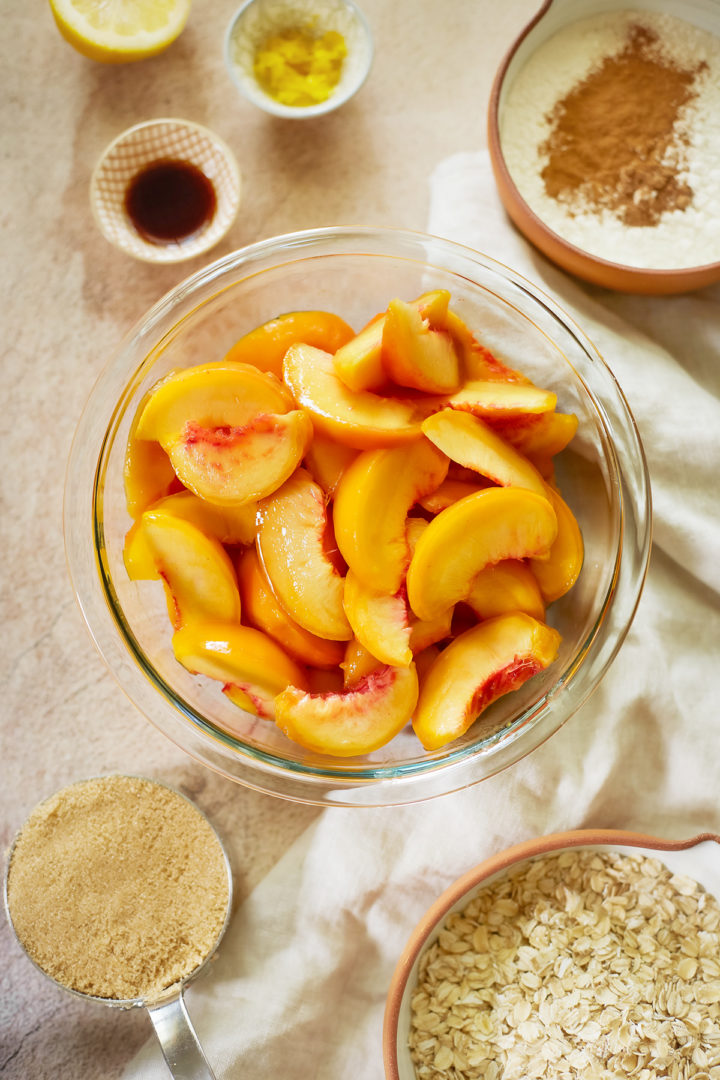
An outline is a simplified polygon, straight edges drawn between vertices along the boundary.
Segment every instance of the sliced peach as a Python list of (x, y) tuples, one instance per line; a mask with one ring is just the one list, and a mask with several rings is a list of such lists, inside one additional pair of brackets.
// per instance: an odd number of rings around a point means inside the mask
[(539, 620), (545, 620), (545, 603), (535, 576), (526, 563), (514, 559), (501, 561), (492, 566), (487, 566), (475, 577), (472, 588), (465, 601), (481, 620), (514, 611), (524, 612)]
[(136, 438), (131, 431), (127, 445), (124, 466), (124, 484), (127, 510), (131, 517), (137, 519), (142, 512), (159, 499), (168, 494), (176, 481), (175, 472), (165, 450), (157, 443)]
[(204, 675), (222, 682), (229, 698), (260, 717), (272, 719), (274, 715), (275, 697), (289, 685), (306, 687), (307, 680), (303, 669), (293, 662), (274, 641), (256, 629), (215, 620), (195, 621), (177, 631), (172, 640), (173, 651), (178, 661), (192, 673)]
[(358, 449), (389, 446), (412, 441), (420, 436), (420, 422), (427, 411), (420, 402), (386, 397), (366, 391), (353, 391), (335, 374), (332, 355), (307, 345), (292, 345), (286, 354), (283, 366), (285, 381), (292, 391), (298, 405), (310, 413), (316, 430), (329, 438)]
[(539, 473), (529, 461), (509, 444), (504, 442), (481, 418), (467, 413), (446, 409), (427, 418), (422, 425), (423, 433), (447, 456), (462, 465), (471, 468), (499, 485), (521, 487), (534, 491), (540, 495), (545, 495), (545, 484)]
[(489, 619), (459, 636), (441, 653), (425, 675), (412, 727), (426, 750), (436, 750), (464, 734), (486, 707), (503, 695), (518, 688), (534, 675), (545, 669), (555, 660), (561, 639), (557, 631), (523, 613), (516, 612)]
[(288, 686), (275, 700), (275, 722), (291, 740), (314, 752), (333, 756), (346, 757), (370, 753), (389, 742), (410, 720), (417, 701), (418, 683), (415, 664), (400, 668), (386, 666), (367, 675), (352, 688), (339, 693), (312, 695), (295, 686)]
[(480, 344), (466, 324), (453, 309), (448, 309), (445, 324), (447, 329), (452, 335), (461, 358), (462, 366), (466, 379), (514, 382), (529, 384), (530, 380), (521, 373), (511, 368), (498, 359), (490, 350)]
[(466, 496), (490, 485), (490, 481), (477, 474), (475, 481), (455, 479), (448, 477), (432, 492), (418, 500), (419, 505), (428, 512), (434, 515)]
[[(383, 335), (386, 316), (384, 312), (372, 319), (355, 338), (339, 348), (335, 354), (334, 371), (346, 386), (355, 392), (376, 389), (384, 383), (387, 377), (383, 362)], [(419, 297), (409, 305), (434, 325), (444, 321), (450, 294), (445, 290), (435, 290)]]
[(316, 636), (336, 641), (350, 640), (352, 632), (343, 607), (344, 579), (333, 564), (326, 551), (327, 513), (324, 493), (304, 469), (299, 469), (284, 485), (260, 504), (260, 522), (257, 534), (258, 553), (271, 587), (280, 604), (297, 623)]
[(343, 671), (338, 667), (331, 669), (308, 668), (307, 673), (307, 689), (312, 694), (340, 693), (344, 688)]
[(584, 548), (582, 534), (574, 515), (557, 490), (546, 484), (546, 492), (556, 513), (558, 524), (557, 537), (550, 549), (549, 558), (545, 560), (530, 559), (530, 567), (537, 581), (544, 600), (549, 603), (560, 598), (573, 586), (582, 568), (584, 556)]
[(529, 457), (551, 457), (560, 452), (570, 443), (576, 432), (578, 425), (578, 418), (573, 414), (550, 412), (534, 415), (527, 415), (504, 419), (498, 416), (491, 421), (493, 428), (504, 440)]
[(411, 445), (363, 451), (347, 469), (337, 489), (334, 504), (334, 526), (338, 547), (349, 567), (371, 588), (389, 594), (395, 594), (402, 583), (409, 560), (409, 550), (406, 535), (406, 522), (408, 511), (416, 501), (436, 488), (446, 476), (449, 459), (427, 439), (421, 437)]
[(169, 457), (178, 476), (186, 487), (203, 499), (220, 506), (237, 506), (257, 501), (279, 488), (298, 466), (312, 437), (313, 429), (309, 416), (300, 409), (277, 415), (258, 415), (242, 427), (220, 428), (207, 428), (190, 421), (181, 434), (168, 448)]
[(394, 299), (389, 304), (382, 335), (382, 363), (387, 376), (398, 385), (415, 388), (430, 393), (442, 393), (455, 391), (460, 383), (460, 372), (458, 356), (451, 335), (444, 330), (433, 328), (428, 319), (424, 318), (416, 306)]
[(224, 544), (237, 545), (249, 545), (254, 543), (256, 528), (257, 502), (251, 502), (238, 506), (219, 506), (208, 502), (186, 490), (165, 497), (153, 505), (152, 509), (162, 510), (193, 523), (207, 535), (214, 537)]
[(271, 637), (299, 662), (321, 668), (337, 668), (344, 656), (344, 644), (317, 637), (310, 633), (294, 621), (277, 601), (256, 552), (254, 547), (243, 552), (236, 563), (244, 620)]
[(306, 451), (304, 463), (313, 478), (320, 486), (329, 498), (333, 498), (337, 487), (344, 472), (357, 455), (358, 451), (321, 435), (316, 434)]
[(529, 415), (544, 415), (553, 411), (557, 402), (557, 395), (553, 392), (542, 389), (528, 383), (494, 381), (492, 380), (468, 380), (459, 390), (445, 398), (443, 402), (443, 406), (471, 413), (487, 420), (497, 419), (502, 420)]
[(261, 414), (282, 414), (295, 406), (287, 389), (277, 378), (250, 365), (223, 361), (197, 366), (171, 373), (153, 389), (140, 415), (136, 432), (137, 438), (157, 441), (166, 449), (174, 445), (189, 423), (206, 429), (243, 427)]
[[(454, 607), (451, 606), (429, 620), (420, 619), (410, 610), (407, 616), (410, 628), (410, 648), (414, 654), (427, 650), (429, 646), (448, 637), (451, 632)], [(419, 539), (428, 526), (428, 522), (422, 519), (408, 518), (406, 526), (406, 533), (411, 556), (414, 552)]]
[(430, 522), (418, 541), (407, 573), (407, 587), (410, 606), (418, 617), (431, 620), (470, 594), (475, 577), (485, 566), (497, 563), (504, 559), (547, 555), (557, 534), (557, 517), (547, 498), (525, 488), (495, 487), (483, 490), (464, 498), (441, 512)]
[(157, 569), (166, 589), (169, 615), (174, 628), (178, 629), (190, 621), (202, 618), (212, 618), (231, 623), (240, 621), (241, 605), (235, 572), (229, 557), (220, 543), (213, 538), (207, 536), (193, 524), (165, 511), (152, 509), (144, 512), (141, 519), (144, 537), (155, 558)]
[(344, 676), (344, 688), (348, 688), (357, 684), (360, 680), (371, 672), (385, 666), (364, 647), (357, 639), (353, 638), (347, 643), (344, 658), (340, 666)]
[(291, 344), (304, 343), (333, 353), (355, 336), (353, 329), (340, 317), (330, 312), (308, 310), (285, 313), (262, 324), (240, 338), (225, 356), (225, 360), (250, 364), (281, 378), (283, 358)]
[(148, 542), (141, 517), (133, 523), (126, 535), (123, 550), (123, 558), (128, 577), (132, 580), (159, 580), (160, 576), (154, 551)]
[(413, 655), (409, 645), (410, 630), (406, 600), (401, 594), (390, 595), (371, 588), (354, 574), (352, 570), (348, 570), (345, 581), (344, 602), (345, 611), (356, 638), (370, 653), (385, 664), (396, 666), (406, 666), (412, 661)]

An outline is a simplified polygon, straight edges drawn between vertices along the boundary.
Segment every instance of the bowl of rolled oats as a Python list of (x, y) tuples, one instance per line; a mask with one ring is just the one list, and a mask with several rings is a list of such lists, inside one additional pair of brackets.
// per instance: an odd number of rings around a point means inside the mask
[(533, 839), (493, 856), (461, 877), (438, 898), (415, 928), (396, 967), (387, 998), (383, 1036), (386, 1080), (509, 1080), (632, 1077), (642, 1080), (720, 1080), (720, 837), (706, 833), (678, 843), (620, 830), (583, 830)]

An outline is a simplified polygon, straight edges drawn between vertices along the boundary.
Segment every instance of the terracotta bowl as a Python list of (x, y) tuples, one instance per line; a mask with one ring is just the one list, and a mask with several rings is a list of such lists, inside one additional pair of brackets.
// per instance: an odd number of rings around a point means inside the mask
[(416, 985), (420, 957), (435, 941), (447, 916), (466, 907), (476, 894), (523, 861), (567, 849), (596, 849), (628, 854), (633, 852), (658, 859), (674, 872), (694, 879), (715, 897), (720, 898), (720, 836), (704, 833), (686, 840), (671, 842), (647, 835), (617, 830), (577, 830), (532, 839), (509, 848), (489, 858), (459, 878), (432, 904), (413, 931), (395, 969), (387, 996), (383, 1032), (383, 1056), (387, 1080), (416, 1080), (416, 1073), (408, 1047), (411, 1014), (410, 1001)]
[[(720, 261), (687, 268), (647, 269), (613, 262), (591, 254), (569, 242), (548, 226), (530, 207), (520, 193), (505, 162), (500, 137), (502, 111), (512, 82), (533, 53), (552, 36), (572, 22), (606, 12), (609, 6), (605, 0), (546, 0), (534, 18), (522, 31), (502, 61), (492, 86), (488, 111), (488, 144), (491, 161), (500, 197), (511, 220), (532, 244), (561, 268), (591, 283), (614, 290), (655, 295), (688, 292), (720, 281)], [(675, 4), (677, 17), (720, 37), (720, 5), (691, 0)], [(639, 7), (646, 11), (668, 13), (668, 5), (662, 0), (645, 0)]]

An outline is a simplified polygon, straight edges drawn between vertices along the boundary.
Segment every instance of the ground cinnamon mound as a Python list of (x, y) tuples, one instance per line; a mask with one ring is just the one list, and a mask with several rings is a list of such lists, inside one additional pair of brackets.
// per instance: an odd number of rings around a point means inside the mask
[(665, 212), (687, 208), (694, 192), (685, 179), (687, 136), (682, 127), (682, 112), (697, 95), (695, 84), (698, 75), (708, 66), (703, 62), (691, 67), (681, 67), (664, 56), (654, 30), (638, 25), (631, 27), (623, 50), (605, 60), (556, 104), (551, 115), (551, 134), (541, 148), (548, 161), (541, 173), (547, 195), (580, 209), (610, 209), (628, 226), (655, 226)]
[(224, 923), (229, 895), (229, 882), (222, 848), (210, 824), (190, 802), (165, 786), (142, 778), (111, 776), (72, 784), (38, 806), (20, 832), (12, 852), (7, 881), (8, 908), (17, 935), (30, 956), (40, 968), (66, 987), (96, 996), (118, 1000), (141, 998), (151, 1000), (197, 968), (211, 950)]

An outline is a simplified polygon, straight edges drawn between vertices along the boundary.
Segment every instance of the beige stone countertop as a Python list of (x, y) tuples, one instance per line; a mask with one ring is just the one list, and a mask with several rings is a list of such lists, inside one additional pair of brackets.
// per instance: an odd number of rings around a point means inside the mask
[[(228, 841), (240, 901), (319, 812), (313, 807), (293, 804), (237, 786), (191, 760), (145, 720), (124, 695), (95, 650), (76, 603), (65, 566), (62, 519), (65, 467), (75, 426), (90, 389), (115, 346), (146, 309), (186, 276), (216, 257), (260, 239), (303, 228), (348, 224), (424, 229), (428, 210), (428, 179), (436, 164), (451, 153), (484, 146), (486, 105), (494, 72), (509, 44), (539, 6), (538, 0), (449, 0), (362, 0), (375, 40), (375, 60), (369, 79), (351, 103), (324, 118), (301, 122), (272, 119), (239, 96), (224, 68), (221, 43), (236, 0), (195, 0), (187, 26), (179, 39), (160, 57), (134, 64), (107, 67), (79, 56), (58, 34), (47, 3), (5, 5), (3, 29), (2, 162), (2, 275), (3, 313), (0, 512), (3, 646), (0, 659), (2, 716), (2, 839), (4, 851), (35, 804), (73, 780), (113, 771), (140, 772), (169, 782), (198, 801)], [(159, 116), (176, 116), (206, 124), (226, 140), (237, 156), (245, 183), (241, 213), (227, 236), (213, 251), (178, 267), (158, 267), (134, 261), (109, 245), (93, 224), (88, 199), (90, 173), (103, 148), (133, 123)], [(115, 1078), (151, 1031), (143, 1011), (125, 1013), (83, 1003), (55, 988), (30, 965), (3, 922), (0, 962), (0, 1075), (6, 1080)]]

